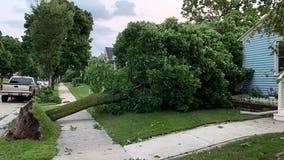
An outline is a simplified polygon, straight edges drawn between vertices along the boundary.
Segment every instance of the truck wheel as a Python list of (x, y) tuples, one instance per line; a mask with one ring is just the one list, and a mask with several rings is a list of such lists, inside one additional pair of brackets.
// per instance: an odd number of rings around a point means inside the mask
[(27, 102), (28, 101), (32, 99), (33, 98), (32, 94), (31, 96), (26, 97)]
[(2, 96), (1, 98), (2, 102), (7, 102), (8, 98), (8, 96)]

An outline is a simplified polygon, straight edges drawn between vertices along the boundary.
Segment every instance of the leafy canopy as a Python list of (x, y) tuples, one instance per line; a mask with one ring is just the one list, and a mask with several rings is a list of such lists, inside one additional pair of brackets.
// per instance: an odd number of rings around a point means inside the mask
[[(236, 38), (232, 34), (238, 32), (237, 26), (227, 21), (219, 24), (217, 20), (211, 23), (202, 23), (196, 24), (184, 23), (180, 23), (174, 18), (170, 18), (165, 20), (163, 24), (158, 24), (147, 22), (131, 22), (124, 31), (120, 33), (114, 46), (113, 52), (116, 56), (117, 63), (120, 67), (119, 71), (114, 70), (102, 60), (93, 60), (93, 68), (88, 67), (87, 73), (91, 70), (96, 73), (87, 75), (96, 75), (96, 80), (90, 83), (94, 92), (116, 90), (123, 90), (125, 94), (129, 96), (128, 101), (123, 103), (126, 110), (141, 112), (146, 112), (163, 109), (170, 109), (182, 111), (186, 111), (198, 108), (208, 108), (226, 106), (230, 105), (230, 94), (229, 90), (244, 79), (245, 72), (238, 64), (234, 63), (233, 54), (237, 55), (242, 50), (239, 44), (235, 49), (229, 46), (237, 44), (236, 40), (231, 43), (224, 43), (224, 39)], [(230, 26), (230, 34), (226, 36), (222, 33), (222, 27)], [(131, 86), (122, 89), (118, 86)], [(119, 73), (124, 76), (116, 76)], [(122, 79), (125, 81), (117, 82)]]
[(213, 17), (219, 17), (224, 18), (224, 16), (228, 14), (232, 11), (237, 11), (242, 14), (246, 16), (245, 17), (244, 21), (249, 21), (253, 20), (254, 22), (258, 20), (261, 16), (269, 12), (271, 7), (275, 1), (276, 0), (184, 0), (182, 8), (182, 12), (181, 12), (184, 17), (189, 19), (189, 21), (192, 21), (201, 22), (205, 20), (209, 20)]
[(33, 51), (37, 54), (36, 58), (38, 62), (41, 66), (45, 75), (51, 78), (54, 74), (56, 67), (59, 65), (61, 53), (60, 50), (63, 43), (66, 37), (68, 31), (72, 25), (73, 21), (72, 20), (74, 14), (73, 10), (69, 10), (68, 6), (65, 4), (60, 4), (58, 0), (53, 0), (49, 2), (41, 1), (37, 6), (33, 6), (32, 9), (33, 14), (32, 17), (32, 21), (30, 25), (30, 34), (32, 42)]

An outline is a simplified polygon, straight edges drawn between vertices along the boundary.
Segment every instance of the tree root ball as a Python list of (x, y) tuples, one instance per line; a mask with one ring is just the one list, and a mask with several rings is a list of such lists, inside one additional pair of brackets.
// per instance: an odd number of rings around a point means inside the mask
[(277, 154), (276, 155), (277, 160), (284, 160), (284, 152), (281, 152)]
[(12, 128), (8, 130), (8, 132), (6, 135), (7, 138), (15, 140), (20, 139), (27, 139), (38, 140), (40, 137), (39, 127), (39, 123), (37, 119), (36, 119), (31, 111), (32, 111), (33, 104), (32, 101), (29, 101), (25, 106), (20, 109), (20, 112), (18, 116), (12, 123)]

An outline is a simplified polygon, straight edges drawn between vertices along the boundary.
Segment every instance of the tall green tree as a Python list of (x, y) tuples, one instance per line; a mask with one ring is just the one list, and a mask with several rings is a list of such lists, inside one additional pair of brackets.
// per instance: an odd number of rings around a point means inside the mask
[[(65, 74), (67, 69), (71, 69), (77, 72), (82, 71), (88, 65), (88, 61), (91, 56), (90, 48), (90, 43), (92, 40), (90, 37), (90, 33), (92, 29), (93, 19), (91, 13), (81, 9), (72, 2), (65, 0), (59, 0), (59, 4), (64, 4), (69, 9), (66, 9), (75, 13), (72, 19), (73, 22), (71, 27), (67, 32), (66, 37), (63, 42), (61, 46), (60, 52), (61, 52), (59, 65), (56, 68), (54, 77)], [(36, 60), (38, 56), (37, 55), (32, 46), (31, 29), (31, 25), (35, 19), (35, 15), (38, 11), (35, 7), (34, 13), (30, 14), (25, 14), (25, 29), (26, 27), (25, 35), (22, 37), (23, 41), (23, 49), (31, 55), (33, 62), (34, 66), (42, 65)], [(41, 68), (36, 75), (43, 78), (47, 76), (42, 74)], [(32, 68), (27, 70), (33, 70)]]
[(37, 56), (38, 56), (34, 50), (33, 45), (32, 47), (31, 29), (31, 25), (35, 16), (33, 15), (35, 14), (29, 14), (25, 13), (25, 17), (26, 23), (25, 21), (24, 27), (26, 28), (24, 37), (23, 35), (22, 38), (22, 45), (23, 53), (27, 55), (28, 57), (28, 65), (27, 67), (23, 69), (22, 74), (24, 75), (28, 75), (36, 78), (40, 77), (42, 78), (46, 78), (42, 73), (42, 68), (40, 64), (37, 60)]
[(0, 68), (0, 73), (1, 83), (3, 82), (3, 78), (9, 75), (10, 74), (12, 74), (11, 60), (12, 58), (11, 53), (9, 51), (5, 50), (4, 46), (2, 42), (2, 33), (0, 30), (0, 65), (1, 63)]
[(70, 30), (68, 30), (67, 37), (64, 42), (62, 46), (62, 53), (60, 62), (60, 66), (58, 66), (57, 73), (59, 75), (61, 75), (65, 73), (67, 69), (71, 69), (77, 71), (83, 71), (84, 69), (88, 64), (88, 60), (89, 60), (91, 56), (91, 52), (90, 51), (91, 47), (90, 44), (92, 40), (90, 37), (90, 32), (92, 31), (93, 19), (91, 13), (81, 9), (72, 2), (69, 2), (65, 0), (60, 0), (63, 2), (61, 3), (66, 3), (69, 7), (70, 8), (74, 8), (74, 11), (73, 24)]
[(2, 38), (2, 42), (4, 46), (5, 50), (10, 52), (12, 57), (11, 62), (11, 66), (13, 70), (14, 74), (16, 72), (22, 73), (24, 69), (28, 67), (29, 63), (29, 57), (26, 52), (22, 49), (22, 43), (16, 38), (14, 38), (10, 36), (3, 36)]
[(32, 15), (32, 21), (29, 27), (30, 31), (30, 36), (32, 44), (33, 50), (36, 55), (36, 60), (40, 65), (44, 73), (49, 79), (50, 85), (53, 85), (52, 78), (54, 76), (56, 68), (58, 67), (60, 61), (62, 45), (67, 35), (68, 30), (70, 29), (73, 23), (73, 18), (74, 12), (64, 3), (60, 4), (59, 0), (45, 1), (44, 0), (32, 8), (33, 17)]

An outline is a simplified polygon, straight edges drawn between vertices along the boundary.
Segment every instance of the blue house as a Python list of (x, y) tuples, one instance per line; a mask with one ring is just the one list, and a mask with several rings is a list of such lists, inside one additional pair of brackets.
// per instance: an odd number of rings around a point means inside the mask
[[(251, 90), (257, 91), (264, 95), (267, 95), (278, 91), (278, 85), (276, 81), (282, 70), (284, 72), (284, 52), (283, 48), (279, 47), (279, 41), (284, 38), (278, 35), (274, 34), (267, 35), (264, 31), (258, 31), (258, 28), (262, 26), (263, 20), (259, 21), (253, 28), (249, 29), (246, 33), (242, 35), (239, 39), (242, 43), (243, 47), (243, 68), (251, 68), (254, 70), (254, 74), (252, 80), (244, 82), (244, 89), (247, 91), (253, 91)], [(273, 54), (273, 50), (271, 47), (275, 48), (278, 54)]]

